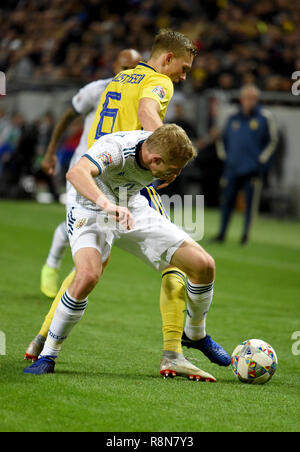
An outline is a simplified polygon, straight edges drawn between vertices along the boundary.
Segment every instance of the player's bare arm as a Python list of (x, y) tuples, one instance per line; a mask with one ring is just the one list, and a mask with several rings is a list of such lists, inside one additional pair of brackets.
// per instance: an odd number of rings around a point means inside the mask
[(142, 125), (143, 129), (149, 131), (153, 131), (160, 127), (163, 123), (159, 115), (160, 109), (160, 104), (156, 100), (149, 98), (142, 98), (139, 103), (138, 114), (139, 121)]
[(93, 179), (99, 175), (99, 169), (90, 161), (84, 157), (66, 173), (66, 179), (73, 185), (78, 192), (98, 206), (112, 217), (124, 227), (129, 230), (134, 228), (134, 221), (132, 216), (128, 209), (125, 207), (118, 206), (112, 203), (98, 187)]
[(72, 107), (68, 107), (64, 112), (61, 118), (60, 118), (53, 131), (51, 137), (48, 147), (42, 162), (42, 167), (45, 172), (50, 175), (54, 174), (56, 163), (56, 152), (59, 141), (65, 131), (75, 118), (78, 116)]

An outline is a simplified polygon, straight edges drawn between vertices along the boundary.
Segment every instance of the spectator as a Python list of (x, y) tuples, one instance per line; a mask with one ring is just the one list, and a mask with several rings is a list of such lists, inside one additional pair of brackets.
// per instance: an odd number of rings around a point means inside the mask
[[(59, 176), (60, 184), (63, 185), (65, 184), (65, 175), (69, 168), (69, 165), (74, 152), (80, 141), (80, 138), (82, 134), (82, 118), (78, 117), (80, 118), (75, 119), (69, 127), (68, 131), (58, 150), (57, 155), (59, 166)], [(49, 144), (50, 138), (47, 144)]]
[(22, 132), (22, 127), (24, 123), (24, 119), (22, 115), (18, 113), (13, 114), (10, 119), (6, 119), (2, 112), (2, 119), (0, 119), (1, 124), (0, 127), (0, 177), (2, 174), (3, 166), (11, 157), (11, 156), (16, 149), (20, 140)]
[(196, 145), (198, 149), (198, 155), (195, 161), (195, 165), (197, 168), (197, 179), (200, 181), (201, 191), (204, 196), (206, 207), (217, 207), (219, 204), (220, 193), (219, 195), (219, 184), (223, 168), (223, 162), (218, 158), (216, 148), (216, 142), (219, 135), (219, 131), (216, 127), (212, 126), (209, 130), (206, 136), (201, 137), (197, 142)]
[(6, 116), (5, 110), (4, 109), (0, 107), (0, 138), (1, 136), (2, 130), (6, 127), (8, 120)]
[(111, 70), (110, 66), (121, 47), (137, 48), (145, 59), (153, 37), (159, 27), (169, 27), (182, 31), (193, 39), (201, 52), (195, 61), (190, 82), (194, 89), (199, 92), (208, 88), (232, 89), (232, 85), (238, 89), (245, 83), (256, 83), (263, 90), (290, 91), (290, 75), (295, 71), (300, 57), (300, 3), (287, 0), (266, 0), (262, 2), (227, 0), (203, 0), (199, 2), (188, 0), (127, 0), (111, 2), (107, 0), (68, 0), (12, 1), (2, 3), (0, 11), (0, 70), (6, 73), (8, 82), (30, 79), (55, 81), (65, 79), (84, 84), (96, 79), (107, 77)]
[(171, 122), (175, 123), (184, 129), (191, 140), (192, 141), (193, 141), (197, 138), (197, 134), (195, 128), (191, 122), (185, 118), (184, 109), (183, 105), (180, 103), (175, 101), (174, 104), (174, 115)]
[[(184, 109), (183, 105), (185, 99), (178, 96), (172, 105), (173, 107), (173, 115), (169, 118), (168, 122), (175, 123), (184, 129), (190, 139), (194, 144), (197, 137), (197, 133), (195, 128), (191, 121), (187, 120), (184, 114)], [(191, 176), (187, 171), (177, 177), (175, 181), (167, 187), (161, 190), (160, 194), (166, 194), (171, 197), (174, 194), (178, 194), (182, 196), (186, 193), (186, 189), (188, 184), (191, 180)]]
[(22, 115), (17, 114), (14, 116), (18, 117), (18, 139), (15, 144), (14, 148), (6, 157), (3, 163), (3, 173), (0, 179), (0, 196), (12, 198), (21, 198), (31, 196), (31, 194), (22, 188), (22, 178), (25, 176), (32, 176), (32, 165), (36, 143), (36, 129), (35, 125), (25, 123)]
[(239, 190), (243, 189), (245, 197), (245, 211), (244, 226), (241, 240), (241, 244), (246, 244), (248, 240), (251, 221), (253, 214), (258, 192), (261, 187), (261, 177), (269, 168), (270, 159), (277, 145), (277, 129), (274, 120), (271, 116), (270, 112), (266, 110), (259, 105), (259, 91), (255, 85), (247, 85), (242, 88), (240, 95), (240, 101), (241, 105), (238, 112), (229, 117), (222, 138), (219, 142), (218, 147), (218, 151), (219, 157), (225, 160), (224, 175), (224, 188), (221, 212), (221, 222), (220, 231), (216, 239), (218, 242), (222, 242), (226, 239), (226, 234), (231, 215), (234, 208)]
[(36, 127), (37, 129), (36, 147), (35, 156), (33, 164), (33, 174), (39, 184), (41, 182), (46, 184), (55, 201), (59, 201), (59, 197), (56, 186), (53, 179), (49, 176), (42, 170), (41, 165), (42, 160), (47, 148), (52, 132), (54, 125), (54, 120), (53, 116), (51, 112), (46, 112), (40, 119), (37, 123)]

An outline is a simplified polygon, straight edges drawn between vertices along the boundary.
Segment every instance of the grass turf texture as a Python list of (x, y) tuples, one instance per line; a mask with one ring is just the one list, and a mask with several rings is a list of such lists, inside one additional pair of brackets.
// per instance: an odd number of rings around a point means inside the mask
[[(0, 328), (6, 335), (6, 356), (0, 356), (0, 431), (79, 431), (136, 432), (267, 431), (300, 431), (300, 357), (292, 354), (292, 332), (300, 330), (299, 284), (300, 278), (300, 249), (299, 224), (259, 218), (254, 224), (251, 243), (246, 247), (239, 247), (238, 242), (242, 219), (238, 214), (233, 219), (228, 240), (225, 245), (202, 243), (215, 258), (217, 269), (214, 301), (208, 318), (208, 333), (231, 353), (237, 344), (248, 338), (261, 338), (271, 343), (279, 357), (279, 367), (273, 379), (264, 386), (244, 385), (237, 381), (230, 368), (220, 368), (212, 364), (197, 351), (184, 349), (186, 357), (192, 358), (194, 363), (217, 377), (217, 384), (194, 382), (178, 377), (173, 380), (163, 380), (158, 373), (162, 349), (161, 321), (159, 307), (160, 275), (136, 259), (117, 249), (113, 250), (111, 262), (103, 278), (90, 296), (87, 311), (64, 345), (54, 375), (37, 376), (25, 375), (21, 371), (28, 364), (22, 360), (26, 346), (39, 329), (42, 320), (51, 302), (39, 292), (40, 270), (46, 256), (54, 227), (64, 218), (64, 207), (1, 201), (0, 205), (1, 257), (0, 287), (1, 291)], [(219, 217), (217, 211), (205, 211), (205, 239), (217, 231)], [(62, 279), (73, 266), (69, 251), (64, 260), (61, 273)]]

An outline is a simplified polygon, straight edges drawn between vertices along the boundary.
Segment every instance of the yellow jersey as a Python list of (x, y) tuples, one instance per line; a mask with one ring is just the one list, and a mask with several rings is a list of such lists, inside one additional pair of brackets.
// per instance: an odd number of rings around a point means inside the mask
[(106, 88), (102, 95), (95, 115), (94, 120), (88, 135), (88, 147), (90, 148), (95, 141), (105, 134), (122, 131), (141, 130), (142, 126), (138, 118), (138, 111), (139, 101), (143, 98), (151, 98), (157, 101), (160, 106), (159, 117), (163, 120), (166, 113), (167, 107), (173, 95), (174, 90), (173, 83), (169, 77), (158, 72), (152, 67), (146, 63), (140, 62), (134, 69), (126, 70), (121, 72), (115, 76)]

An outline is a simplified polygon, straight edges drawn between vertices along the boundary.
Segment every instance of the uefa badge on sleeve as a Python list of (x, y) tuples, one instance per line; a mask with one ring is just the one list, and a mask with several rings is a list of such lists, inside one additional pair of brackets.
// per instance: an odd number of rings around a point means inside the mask
[(107, 152), (104, 152), (97, 156), (97, 157), (102, 163), (105, 167), (108, 167), (112, 162), (112, 158), (111, 154)]
[(165, 91), (164, 91), (163, 87), (159, 86), (157, 86), (151, 91), (156, 94), (157, 94), (160, 99), (163, 100), (166, 95)]

